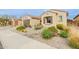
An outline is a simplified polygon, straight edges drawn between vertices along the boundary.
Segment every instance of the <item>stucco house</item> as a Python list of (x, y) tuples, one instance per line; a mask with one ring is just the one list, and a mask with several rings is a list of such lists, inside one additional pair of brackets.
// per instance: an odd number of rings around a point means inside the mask
[(67, 19), (68, 13), (65, 11), (58, 10), (52, 9), (45, 11), (41, 16), (41, 21), (43, 26), (47, 27), (52, 26), (54, 26), (58, 24), (62, 24), (66, 26), (67, 26)]
[(22, 25), (22, 20), (20, 19), (18, 19), (14, 17), (12, 17), (10, 23), (11, 26), (18, 26)]
[(37, 16), (25, 16), (21, 17), (22, 21), (22, 25), (26, 26), (27, 27), (32, 27), (32, 28), (37, 24), (41, 24), (41, 18)]
[(73, 18), (73, 19), (75, 23), (76, 26), (79, 26), (79, 15), (78, 15)]
[(42, 24), (44, 27), (48, 27), (57, 25), (58, 24), (62, 24), (66, 26), (67, 26), (67, 19), (68, 13), (65, 11), (57, 10), (53, 9), (49, 9), (51, 10), (48, 10), (44, 12), (39, 16), (25, 16), (21, 17), (22, 21), (22, 25), (26, 26), (27, 28), (27, 26), (34, 27), (34, 25), (38, 24)]
[(72, 26), (75, 25), (75, 21), (72, 19), (67, 19), (67, 24), (68, 26)]
[(79, 15), (76, 15), (72, 20), (68, 19), (67, 21), (68, 25), (70, 25), (79, 26)]

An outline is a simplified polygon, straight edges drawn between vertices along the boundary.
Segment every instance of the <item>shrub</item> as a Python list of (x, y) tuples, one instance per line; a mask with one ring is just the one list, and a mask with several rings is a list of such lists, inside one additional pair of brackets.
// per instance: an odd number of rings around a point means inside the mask
[(26, 31), (24, 26), (20, 26), (15, 29), (22, 32), (26, 32)]
[(43, 28), (43, 25), (39, 24), (35, 24), (37, 25), (34, 25), (34, 28), (37, 30)]
[(53, 26), (51, 27), (49, 27), (48, 30), (52, 32), (53, 35), (57, 35), (58, 34), (58, 30)]
[(57, 24), (56, 26), (60, 31), (64, 30), (63, 31), (69, 32), (69, 28), (68, 27), (63, 25), (64, 24)]
[(56, 27), (60, 30), (64, 30), (64, 25), (62, 24), (57, 24)]
[(45, 28), (42, 32), (42, 37), (46, 39), (48, 39), (52, 37), (52, 32), (46, 29)]
[(19, 26), (15, 29), (20, 30), (25, 29), (25, 27), (23, 26)]
[(49, 27), (48, 30), (52, 32), (58, 32), (58, 30), (53, 26), (51, 27)]
[(71, 47), (79, 49), (79, 37), (75, 36), (71, 36), (68, 41), (69, 41), (69, 44)]
[(68, 36), (68, 32), (67, 32), (63, 30), (59, 32), (61, 33), (59, 35), (64, 38), (67, 38)]

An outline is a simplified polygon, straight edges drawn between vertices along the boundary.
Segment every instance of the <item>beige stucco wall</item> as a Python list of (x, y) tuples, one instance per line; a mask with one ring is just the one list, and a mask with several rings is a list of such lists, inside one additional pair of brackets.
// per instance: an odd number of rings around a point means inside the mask
[(32, 19), (31, 18), (30, 16), (24, 16), (20, 19), (22, 19), (22, 25), (24, 25), (23, 21), (28, 19)]
[(30, 16), (26, 16), (22, 18), (22, 23), (23, 25), (23, 20), (29, 19), (30, 20), (30, 24), (33, 29), (34, 27), (34, 25), (39, 24), (40, 24), (40, 20), (36, 19), (32, 19)]
[[(43, 26), (47, 27), (54, 26), (58, 24), (62, 24), (66, 26), (67, 24), (67, 13), (65, 12), (63, 12), (52, 10), (49, 10), (53, 12), (46, 11), (48, 12), (46, 12), (41, 15), (41, 19)], [(47, 16), (52, 16), (53, 18), (53, 23), (51, 24), (44, 24), (43, 22), (43, 18)], [(59, 16), (62, 16), (62, 20), (64, 20), (62, 22), (58, 21), (60, 20)]]
[(18, 20), (18, 26), (21, 26), (22, 25), (22, 21)]
[(36, 24), (40, 24), (40, 20), (36, 19), (31, 19), (30, 21), (30, 25), (31, 25), (33, 29)]
[[(55, 11), (55, 10), (53, 11), (58, 13), (57, 18), (57, 22), (58, 24), (62, 24), (66, 26), (67, 26), (67, 16), (68, 18), (67, 12)], [(62, 16), (62, 20), (64, 21), (60, 22), (59, 21), (60, 19), (59, 16)]]

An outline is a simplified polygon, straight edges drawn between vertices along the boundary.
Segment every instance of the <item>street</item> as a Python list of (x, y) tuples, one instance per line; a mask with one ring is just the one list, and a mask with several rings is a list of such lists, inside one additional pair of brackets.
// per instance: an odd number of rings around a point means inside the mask
[(48, 49), (52, 49), (55, 48), (48, 45), (38, 41), (32, 39), (21, 35), (17, 33), (10, 31), (11, 30), (7, 27), (1, 27), (0, 30), (0, 40), (2, 44), (4, 49), (46, 49), (44, 48)]

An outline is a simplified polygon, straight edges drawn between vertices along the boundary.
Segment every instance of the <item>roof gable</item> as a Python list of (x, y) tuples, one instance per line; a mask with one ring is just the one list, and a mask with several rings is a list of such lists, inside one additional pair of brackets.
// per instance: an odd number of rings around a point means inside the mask
[(67, 11), (63, 11), (62, 9), (51, 9), (48, 11), (54, 11), (65, 12), (67, 13)]
[(41, 16), (49, 12), (54, 14), (58, 14), (58, 13), (51, 11), (48, 10), (48, 11), (43, 12), (41, 15)]
[(79, 17), (79, 14), (77, 15), (72, 19), (77, 19), (75, 18)]
[(46, 11), (41, 14), (42, 15), (46, 13), (46, 12), (50, 12), (56, 14), (57, 16), (58, 12), (63, 12), (67, 14), (68, 17), (68, 13), (69, 12), (58, 9), (50, 9)]

